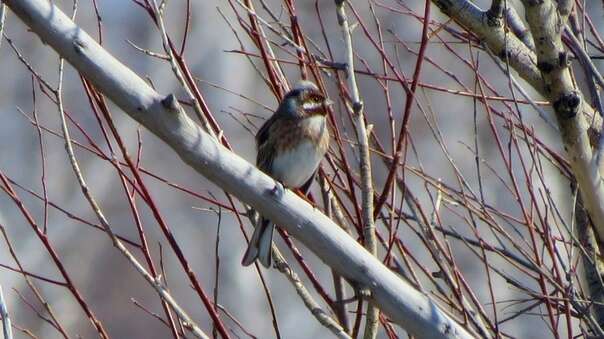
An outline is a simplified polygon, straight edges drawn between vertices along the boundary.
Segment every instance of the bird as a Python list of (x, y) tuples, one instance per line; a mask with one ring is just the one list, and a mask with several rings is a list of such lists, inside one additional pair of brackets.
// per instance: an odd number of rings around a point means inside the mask
[[(256, 134), (257, 157), (255, 166), (277, 181), (284, 187), (300, 190), (303, 194), (307, 193), (319, 166), (328, 149), (330, 137), (328, 131), (326, 118), (328, 107), (332, 103), (319, 89), (312, 81), (302, 80), (296, 83), (290, 91), (285, 94), (276, 111), (261, 127)], [(271, 266), (272, 242), (275, 225), (269, 220), (260, 216), (242, 261), (242, 266), (248, 266), (257, 260), (267, 268)]]

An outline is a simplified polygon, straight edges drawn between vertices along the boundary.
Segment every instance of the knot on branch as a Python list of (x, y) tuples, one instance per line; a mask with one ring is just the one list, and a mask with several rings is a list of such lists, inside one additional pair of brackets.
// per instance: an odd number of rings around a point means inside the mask
[(87, 47), (86, 43), (82, 40), (77, 38), (73, 41), (73, 46), (76, 53), (82, 55), (80, 54), (84, 54), (84, 51)]
[(581, 97), (577, 91), (572, 91), (569, 93), (563, 94), (558, 100), (554, 102), (553, 106), (557, 114), (560, 118), (567, 119), (573, 118), (577, 115), (581, 101)]
[(435, 271), (431, 273), (432, 277), (436, 279), (444, 279), (445, 277), (444, 272), (441, 270), (437, 271)]
[(289, 275), (291, 275), (291, 269), (290, 267), (285, 261), (281, 260), (274, 260), (274, 262), (273, 267), (279, 271), (280, 272)]
[(363, 102), (359, 101), (355, 102), (353, 102), (352, 107), (353, 111), (355, 114), (359, 114), (362, 111), (363, 107)]
[(503, 25), (503, 8), (501, 3), (496, 3), (494, 2), (493, 4), (485, 14), (486, 18), (486, 22), (487, 26), (492, 27), (502, 27)]
[(557, 9), (558, 11), (558, 15), (561, 17), (568, 17), (570, 14), (572, 10), (573, 4), (572, 2), (564, 0), (565, 1), (559, 1), (559, 4)]
[(170, 94), (163, 99), (161, 101), (162, 106), (169, 111), (176, 113), (180, 112), (180, 105), (174, 94)]
[(558, 59), (543, 61), (537, 63), (538, 68), (544, 75), (550, 73), (555, 70), (558, 70), (566, 68), (570, 65), (570, 58), (567, 51), (560, 51), (558, 54)]
[(499, 58), (505, 61), (510, 59), (512, 55), (512, 51), (509, 50), (505, 48), (504, 48), (498, 53)]
[(540, 71), (545, 74), (547, 74), (553, 71), (558, 66), (548, 61), (540, 61), (542, 62), (538, 62), (537, 66)]
[(489, 27), (499, 27), (503, 26), (503, 19), (504, 18), (493, 15), (489, 15), (490, 12), (487, 12), (486, 22)]

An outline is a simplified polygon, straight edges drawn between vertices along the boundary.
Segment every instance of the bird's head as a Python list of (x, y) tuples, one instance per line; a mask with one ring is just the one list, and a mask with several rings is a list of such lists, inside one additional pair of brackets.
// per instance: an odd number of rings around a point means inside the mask
[(324, 96), (313, 82), (301, 80), (285, 95), (279, 107), (279, 112), (283, 114), (298, 118), (310, 117), (318, 115), (323, 116), (327, 115), (328, 106), (332, 104), (332, 102)]

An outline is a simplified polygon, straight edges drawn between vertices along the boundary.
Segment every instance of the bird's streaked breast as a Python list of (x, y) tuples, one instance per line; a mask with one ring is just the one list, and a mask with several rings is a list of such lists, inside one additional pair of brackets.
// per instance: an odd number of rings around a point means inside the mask
[(300, 187), (309, 180), (319, 165), (325, 153), (328, 142), (328, 135), (325, 118), (322, 116), (315, 116), (304, 119), (297, 127), (301, 130), (291, 132), (297, 134), (296, 142), (290, 142), (288, 147), (280, 150), (273, 160), (271, 172), (273, 177), (280, 181), (287, 187)]
[(279, 180), (287, 187), (301, 187), (307, 181), (308, 181), (315, 171), (324, 155), (314, 142), (306, 139), (297, 145), (281, 153), (274, 158), (272, 166), (273, 177)]

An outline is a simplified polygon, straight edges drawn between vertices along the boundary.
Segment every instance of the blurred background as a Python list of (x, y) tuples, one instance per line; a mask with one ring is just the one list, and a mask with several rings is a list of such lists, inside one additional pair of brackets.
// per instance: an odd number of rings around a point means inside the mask
[[(489, 114), (475, 96), (460, 95), (462, 84), (477, 92), (476, 73), (464, 62), (470, 60), (480, 67), (482, 79), (506, 97), (511, 95), (507, 78), (479, 46), (460, 42), (450, 30), (437, 31), (439, 22), (462, 32), (433, 5), (431, 33), (451, 42), (446, 45), (436, 37), (428, 44), (420, 81), (422, 85), (416, 95), (424, 113), (414, 105), (409, 130), (414, 145), (407, 151), (410, 165), (451, 186), (480, 190), (484, 204), (512, 216), (523, 215), (516, 199), (526, 199), (531, 178), (539, 182), (537, 174), (525, 175), (516, 155), (510, 162), (521, 194), (510, 193), (509, 180), (496, 174), (506, 170), (492, 132), (501, 132), (504, 146), (512, 148), (505, 119), (498, 119), (491, 127)], [(41, 77), (55, 87), (58, 79), (58, 56), (9, 11), (0, 52), (0, 168), (13, 182), (41, 195), (43, 166), (49, 201), (80, 218), (97, 224), (95, 216), (83, 196), (68, 161), (60, 134), (60, 121), (56, 106), (41, 90), (7, 39)], [(258, 51), (238, 22), (230, 4), (224, 1), (191, 1), (190, 29), (184, 57), (209, 107), (235, 152), (251, 162), (256, 161), (253, 134), (279, 102), (245, 55), (237, 52), (244, 48), (255, 56)], [(214, 294), (216, 240), (219, 235), (218, 303), (258, 339), (276, 337), (268, 304), (255, 269), (239, 265), (246, 246), (235, 214), (224, 211), (218, 214), (215, 206), (147, 175), (143, 178), (161, 212), (207, 294)], [(48, 237), (85, 300), (113, 338), (170, 338), (170, 329), (135, 304), (164, 316), (157, 294), (112, 246), (107, 235), (49, 206), (47, 218)], [(131, 0), (96, 0), (102, 24), (102, 44), (107, 51), (148, 81), (162, 94), (174, 93), (183, 100), (187, 99), (168, 62), (145, 54), (131, 45), (164, 54), (160, 33), (148, 12)], [(422, 23), (411, 14), (423, 16), (424, 2), (415, 0), (374, 2), (350, 1), (374, 37), (377, 31), (370, 3), (380, 23), (386, 51), (405, 78), (411, 79), (416, 66)], [(174, 184), (220, 201), (227, 201), (222, 191), (183, 163), (168, 147), (110, 103), (113, 119), (132, 156), (140, 152), (140, 167)], [(75, 150), (89, 187), (117, 233), (128, 239), (139, 239), (130, 208), (114, 166), (81, 147)], [(173, 295), (207, 333), (211, 333), (211, 321), (147, 206), (139, 200), (139, 210), (153, 257), (164, 266), (167, 283)], [(25, 270), (50, 279), (62, 280), (55, 265), (18, 208), (6, 194), (0, 194), (0, 222)], [(278, 328), (283, 338), (327, 338), (332, 336), (299, 301), (294, 289), (277, 270), (263, 270), (276, 308)], [(374, 76), (357, 74), (367, 119), (376, 134), (384, 136), (384, 153), (392, 155), (391, 128), (387, 112), (390, 106), (397, 133), (401, 122), (406, 95), (402, 87), (391, 80), (389, 105)], [(296, 1), (296, 12), (308, 44), (326, 51), (325, 38), (329, 43), (334, 62), (344, 62), (343, 43), (333, 1)], [(44, 313), (20, 274), (4, 267), (0, 269), (0, 281), (14, 324), (41, 338), (57, 338), (60, 334), (33, 310)], [(64, 87), (65, 109), (74, 120), (105, 151), (109, 150), (76, 70), (66, 64)], [(33, 279), (69, 334), (89, 339), (97, 334), (72, 296), (62, 286)], [(489, 316), (493, 316), (492, 300), (482, 264), (463, 242), (452, 240), (451, 248), (455, 261)], [(524, 124), (533, 128), (539, 140), (556, 152), (562, 151), (556, 131), (537, 115), (531, 105), (521, 104), (507, 108), (500, 102), (492, 104), (513, 120), (521, 114)], [(538, 308), (500, 325), (509, 336), (520, 338), (541, 338), (551, 336)], [(353, 32), (357, 68), (384, 72), (383, 59), (358, 25)], [(516, 312), (528, 294), (494, 275), (491, 286), (501, 307), (499, 320)], [(180, 0), (167, 3), (164, 16), (169, 35), (179, 44), (183, 36), (188, 2)], [(537, 172), (545, 177), (549, 196), (563, 201), (570, 196), (569, 185), (556, 167), (545, 162)], [(437, 271), (423, 243), (403, 224), (398, 233), (410, 253), (430, 270)], [(431, 213), (436, 194), (424, 178), (407, 169), (406, 182)], [(96, 11), (91, 0), (78, 1), (76, 23), (99, 40)], [(349, 161), (356, 166), (354, 146), (355, 133), (341, 100), (334, 114), (344, 140), (350, 140)], [(301, 252), (327, 291), (332, 294), (331, 270), (299, 243)], [(20, 188), (15, 189), (40, 227), (45, 223), (44, 202)], [(281, 1), (253, 1), (261, 17), (276, 27), (275, 20), (261, 10), (265, 4), (286, 24), (290, 21)], [(295, 52), (289, 54), (275, 46), (277, 57), (294, 61), (282, 67), (291, 84), (302, 76), (295, 62)], [(467, 218), (455, 214), (455, 201), (450, 200), (451, 210), (440, 215), (442, 225), (470, 224)], [(388, 170), (374, 153), (374, 184), (380, 193)], [(4, 239), (0, 244), (0, 264), (16, 267)], [(341, 96), (332, 73), (324, 73), (329, 97)], [(569, 221), (571, 208), (562, 203), (550, 218)], [(538, 283), (510, 267), (508, 274), (534, 289)], [(44, 165), (41, 158), (39, 132), (30, 120), (35, 113), (43, 127)], [(519, 240), (528, 233), (502, 218), (493, 222), (515, 230)], [(477, 142), (484, 172), (477, 174), (473, 147)], [(598, 15), (592, 14), (596, 27), (601, 27), (601, 5), (588, 3)], [(86, 146), (87, 137), (71, 124), (72, 137)], [(70, 15), (73, 1), (62, 0), (53, 2)], [(490, 263), (507, 270), (510, 263), (495, 255)], [(248, 337), (230, 320), (226, 320), (236, 337)], [(238, 1), (231, 2), (242, 18), (249, 19)], [(262, 60), (252, 55), (253, 63), (264, 72)], [(526, 90), (535, 101), (542, 99), (525, 84)], [(530, 148), (522, 144), (517, 154), (530, 154)], [(467, 225), (456, 229), (463, 234), (473, 234)], [(318, 197), (322, 196), (316, 183), (311, 191)], [(531, 207), (547, 209), (547, 203), (540, 202)], [(243, 226), (249, 234), (251, 224), (244, 218)], [(394, 196), (394, 205), (402, 205), (400, 195)], [(296, 262), (288, 250), (283, 251), (290, 262)], [(478, 228), (487, 227), (483, 220), (477, 220)], [(27, 337), (23, 332), (15, 331), (16, 338)], [(482, 1), (476, 4), (485, 9), (490, 4)], [(462, 185), (457, 172), (466, 174)], [(283, 41), (267, 29), (277, 43)], [(281, 239), (276, 240), (280, 248), (286, 248)], [(484, 234), (485, 239), (497, 239), (491, 234)], [(324, 25), (317, 24), (319, 11)], [(324, 162), (325, 171), (334, 173)], [(357, 21), (349, 11), (351, 22)]]

